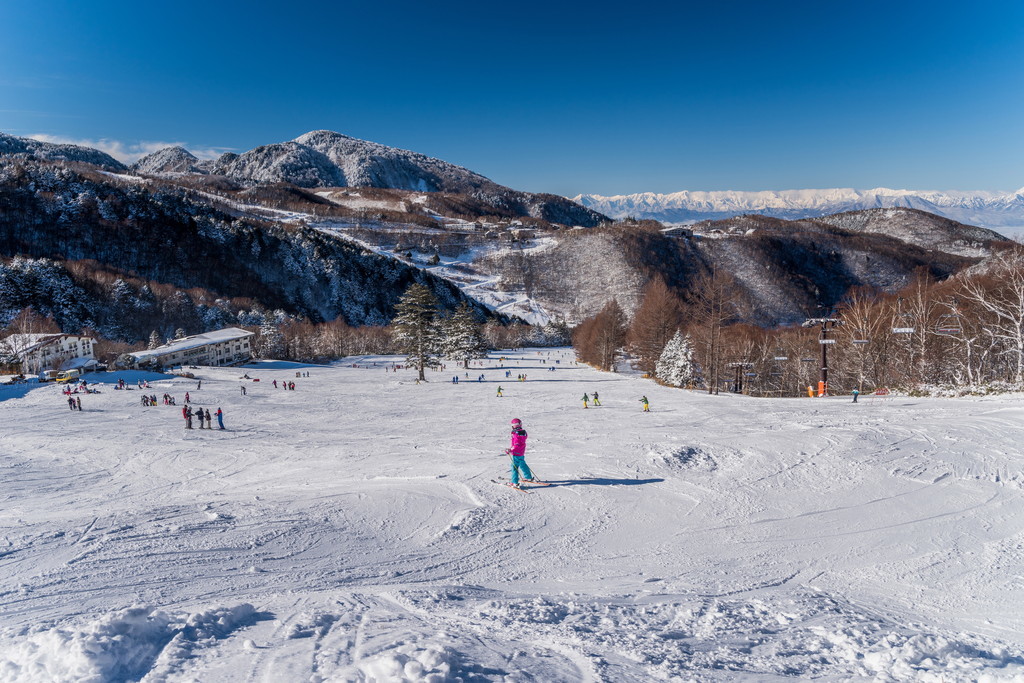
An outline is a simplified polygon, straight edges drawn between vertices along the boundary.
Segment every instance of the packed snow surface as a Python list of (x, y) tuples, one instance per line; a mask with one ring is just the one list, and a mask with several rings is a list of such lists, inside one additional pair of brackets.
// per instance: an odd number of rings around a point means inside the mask
[[(758, 399), (677, 391), (625, 374), (604, 374), (574, 363), (568, 350), (522, 350), (461, 370), (451, 365), (417, 385), (412, 370), (390, 370), (395, 358), (357, 358), (329, 368), (266, 361), (243, 368), (198, 368), (194, 378), (147, 375), (151, 389), (134, 389), (142, 374), (93, 374), (101, 393), (80, 394), (83, 411), (72, 411), (57, 385), (0, 387), (0, 525), (0, 681), (549, 681), (770, 680), (797, 678), (960, 681), (1024, 678), (1024, 479), (1020, 455), (1024, 418), (1020, 397), (971, 400), (900, 398)], [(519, 493), (494, 480), (507, 477), (509, 420), (519, 416), (529, 434), (527, 461), (552, 486)], [(180, 410), (187, 390), (194, 406), (224, 411), (226, 430), (185, 429)], [(142, 394), (175, 396), (177, 406), (142, 407)], [(582, 394), (596, 391), (603, 405), (583, 409)], [(640, 412), (643, 393), (650, 399), (651, 413)], [(113, 389), (121, 377), (133, 390)]]

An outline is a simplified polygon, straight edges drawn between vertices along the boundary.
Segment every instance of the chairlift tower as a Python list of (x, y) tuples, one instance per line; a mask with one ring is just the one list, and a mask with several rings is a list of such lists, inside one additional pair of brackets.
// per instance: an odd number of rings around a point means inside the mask
[(819, 342), (821, 349), (821, 361), (819, 387), (819, 395), (825, 395), (827, 392), (828, 380), (828, 368), (827, 349), (830, 344), (834, 344), (836, 340), (828, 337), (829, 331), (845, 322), (837, 318), (811, 318), (802, 323), (802, 327), (808, 328), (816, 326), (820, 326)]
[(753, 373), (744, 372), (755, 365), (751, 362), (741, 361), (743, 362), (731, 362), (727, 364), (727, 366), (734, 369), (735, 373), (733, 393), (739, 394), (743, 393), (744, 381), (743, 377), (746, 375), (753, 375)]

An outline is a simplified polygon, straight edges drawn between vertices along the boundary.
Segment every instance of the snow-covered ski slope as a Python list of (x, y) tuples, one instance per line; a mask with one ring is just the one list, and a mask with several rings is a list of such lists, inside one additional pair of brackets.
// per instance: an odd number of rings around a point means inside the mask
[[(568, 351), (526, 350), (460, 372), (451, 365), (417, 386), (412, 370), (387, 371), (384, 358), (351, 359), (333, 368), (266, 362), (240, 369), (194, 369), (197, 379), (153, 377), (149, 394), (173, 394), (180, 405), (143, 408), (139, 390), (113, 391), (118, 376), (135, 385), (136, 373), (106, 373), (102, 393), (82, 395), (83, 412), (71, 411), (56, 386), (0, 388), (0, 681), (583, 681), (852, 679), (956, 681), (1024, 677), (1024, 477), (1019, 445), (1024, 439), (1024, 410), (1019, 397), (983, 400), (889, 399), (759, 399), (691, 393), (573, 365)], [(518, 416), (530, 435), (526, 461), (552, 486), (524, 495), (491, 482), (507, 475), (508, 422)], [(200, 407), (224, 410), (227, 430), (184, 430), (180, 407), (186, 390)], [(603, 405), (584, 410), (580, 398), (596, 389)], [(272, 387), (273, 380), (297, 382), (295, 392)], [(643, 393), (651, 400), (651, 413), (640, 412)]]
[[(348, 229), (355, 227), (351, 224), (331, 222), (321, 222), (312, 224), (317, 229), (356, 243), (368, 250), (388, 258), (401, 260), (449, 281), (459, 288), (465, 295), (473, 298), (497, 313), (517, 317), (532, 325), (545, 325), (554, 318), (551, 313), (521, 289), (507, 289), (502, 286), (502, 277), (480, 267), (480, 263), (488, 257), (516, 251), (526, 254), (549, 250), (558, 243), (554, 237), (531, 238), (511, 246), (506, 243), (495, 241), (488, 244), (467, 249), (456, 257), (440, 256), (438, 264), (430, 264), (430, 258), (434, 254), (414, 252), (411, 260), (398, 256), (390, 249), (368, 243), (349, 234)], [(448, 219), (449, 225), (468, 222)]]

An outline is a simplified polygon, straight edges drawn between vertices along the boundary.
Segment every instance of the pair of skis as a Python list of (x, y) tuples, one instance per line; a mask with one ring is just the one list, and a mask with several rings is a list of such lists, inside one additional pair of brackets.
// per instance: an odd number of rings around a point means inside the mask
[[(505, 486), (524, 493), (530, 493), (529, 489), (514, 484), (510, 481), (494, 479), (493, 482), (497, 484)], [(545, 487), (554, 485), (553, 484), (536, 480), (531, 481), (524, 481), (524, 483), (534, 486)]]
[[(531, 493), (528, 490), (518, 485), (512, 483), (511, 481), (494, 479), (494, 482), (524, 493)], [(551, 483), (543, 482), (534, 478), (533, 480), (522, 480), (526, 483), (535, 486), (545, 487), (553, 485)], [(511, 453), (506, 449), (505, 454), (512, 458)]]

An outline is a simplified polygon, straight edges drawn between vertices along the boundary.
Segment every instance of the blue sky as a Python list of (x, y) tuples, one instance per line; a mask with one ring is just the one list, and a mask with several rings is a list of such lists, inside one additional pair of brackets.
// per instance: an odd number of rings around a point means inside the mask
[(0, 44), (0, 132), (98, 142), (123, 154), (171, 141), (207, 154), (288, 140), (312, 129), (326, 129), (446, 159), (518, 189), (566, 194), (818, 188), (822, 187), (1015, 190), (1024, 184), (1024, 2), (676, 2), (404, 2), (369, 3), (151, 2), (9, 2), (4, 2)]

